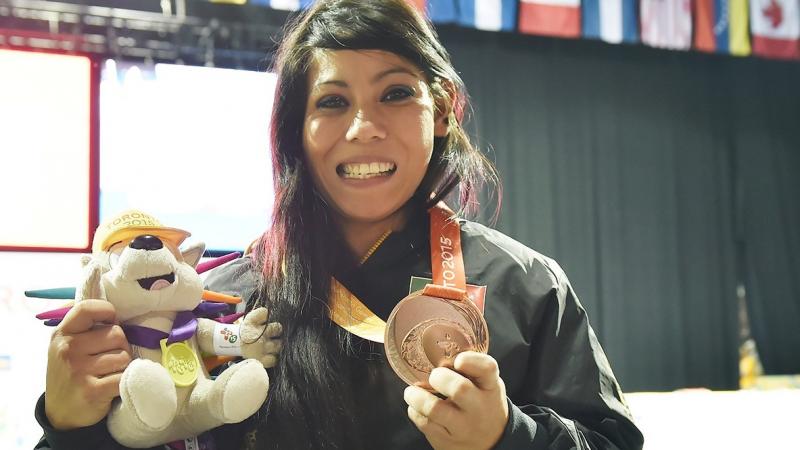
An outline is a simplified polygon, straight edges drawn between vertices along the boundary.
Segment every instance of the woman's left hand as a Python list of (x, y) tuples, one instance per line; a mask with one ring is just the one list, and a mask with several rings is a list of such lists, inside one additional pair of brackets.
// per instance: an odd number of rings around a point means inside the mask
[(408, 416), (436, 450), (463, 449), (487, 450), (492, 448), (500, 439), (505, 429), (509, 415), (505, 386), (500, 376), (496, 360), (487, 354), (469, 351), (459, 354), (454, 360), (454, 369), (437, 368), (432, 371), (429, 380), (430, 386), (447, 398), (443, 399), (417, 386), (409, 386), (404, 393), (404, 399), (409, 406)]

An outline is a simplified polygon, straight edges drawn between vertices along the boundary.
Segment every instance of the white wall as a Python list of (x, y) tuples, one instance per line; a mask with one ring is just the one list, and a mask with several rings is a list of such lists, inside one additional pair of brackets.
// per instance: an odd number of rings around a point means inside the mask
[(0, 450), (31, 449), (41, 436), (41, 431), (33, 416), (35, 402), (44, 389), (47, 348), (52, 330), (34, 317), (39, 312), (59, 307), (64, 301), (25, 298), (24, 290), (74, 286), (81, 276), (79, 253), (34, 253), (0, 252), (0, 390)]

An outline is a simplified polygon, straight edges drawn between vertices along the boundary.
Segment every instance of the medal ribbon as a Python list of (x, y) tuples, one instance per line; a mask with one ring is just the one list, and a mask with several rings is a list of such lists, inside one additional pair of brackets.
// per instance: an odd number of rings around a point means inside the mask
[(429, 211), (431, 220), (430, 233), (431, 258), (433, 282), (424, 288), (423, 294), (453, 300), (463, 300), (467, 298), (466, 289), (466, 279), (460, 240), (460, 228), (454, 213), (441, 201)]
[[(424, 288), (422, 294), (455, 300), (463, 300), (468, 298), (466, 292), (466, 280), (460, 242), (460, 228), (453, 212), (445, 204), (441, 202), (429, 210), (431, 227), (431, 255), (433, 282)], [(344, 286), (335, 279), (331, 279), (330, 304), (330, 319), (345, 330), (362, 338), (379, 343), (383, 343), (386, 326), (385, 322), (375, 314)]]
[[(132, 344), (151, 349), (159, 349), (161, 339), (168, 338), (167, 344), (184, 341), (192, 337), (195, 333), (198, 325), (197, 316), (204, 317), (208, 317), (214, 314), (224, 311), (228, 308), (227, 304), (221, 303), (201, 302), (193, 311), (181, 311), (177, 313), (173, 323), (173, 329), (168, 333), (155, 329), (137, 325), (122, 325), (122, 327), (127, 339)], [(223, 320), (230, 317), (226, 315)]]
[(166, 338), (168, 344), (187, 340), (195, 334), (198, 324), (196, 317), (192, 311), (180, 311), (175, 317), (172, 330), (168, 333), (156, 329), (135, 325), (121, 325), (128, 341), (132, 344), (151, 349), (156, 349), (160, 348), (160, 340)]

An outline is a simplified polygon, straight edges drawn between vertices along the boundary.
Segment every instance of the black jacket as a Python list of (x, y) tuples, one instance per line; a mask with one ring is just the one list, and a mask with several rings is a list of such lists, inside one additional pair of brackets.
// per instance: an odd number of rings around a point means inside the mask
[[(510, 418), (504, 434), (495, 449), (642, 449), (643, 437), (634, 424), (604, 353), (566, 276), (557, 263), (498, 232), (473, 222), (461, 221), (462, 246), (468, 284), (487, 286), (484, 315), (489, 327), (490, 343), (489, 353), (497, 360), (507, 390)], [(406, 416), (407, 406), (403, 400), (404, 383), (393, 373), (384, 357), (381, 345), (363, 341), (363, 358), (351, 358), (353, 382), (345, 388), (351, 391), (358, 409), (355, 420), (364, 434), (363, 440), (383, 449), (429, 449), (427, 442)], [(335, 277), (385, 321), (395, 304), (408, 294), (410, 276), (431, 277), (428, 222), (424, 215), (410, 220), (406, 230), (392, 234), (362, 266), (337, 273)], [(52, 430), (45, 421), (42, 401), (37, 406), (37, 417), (46, 435), (36, 448), (47, 449), (124, 448), (112, 442), (103, 422), (88, 428), (65, 433)], [(215, 270), (206, 280), (210, 289), (249, 298), (255, 290), (256, 278), (247, 257)], [(238, 449), (249, 424), (228, 425), (214, 431), (218, 449)]]

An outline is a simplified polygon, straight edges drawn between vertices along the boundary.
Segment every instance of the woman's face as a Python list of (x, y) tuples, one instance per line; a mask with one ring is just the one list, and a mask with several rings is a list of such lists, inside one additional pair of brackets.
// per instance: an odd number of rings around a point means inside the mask
[(375, 50), (325, 50), (316, 53), (309, 75), (309, 92), (304, 123), (303, 142), (305, 153), (317, 187), (346, 226), (357, 222), (368, 223), (384, 222), (391, 219), (410, 198), (418, 187), (427, 170), (431, 157), (435, 136), (444, 136), (447, 131), (444, 119), (436, 120), (434, 100), (423, 75), (415, 65), (390, 52)]

